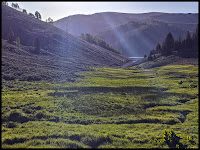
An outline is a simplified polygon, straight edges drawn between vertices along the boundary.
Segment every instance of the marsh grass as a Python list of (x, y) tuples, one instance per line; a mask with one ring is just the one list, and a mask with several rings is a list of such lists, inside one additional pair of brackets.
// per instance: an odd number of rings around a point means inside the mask
[[(155, 138), (162, 138), (164, 129), (174, 129), (174, 131), (179, 132), (185, 137), (189, 136), (193, 138), (193, 142), (187, 145), (192, 148), (198, 148), (198, 79), (198, 66), (190, 65), (172, 65), (148, 69), (137, 69), (133, 67), (127, 70), (123, 69), (103, 68), (94, 68), (94, 71), (78, 73), (82, 78), (76, 78), (74, 82), (61, 81), (59, 82), (35, 81), (31, 82), (15, 80), (13, 81), (2, 81), (2, 148), (90, 148), (160, 148), (162, 147), (167, 148), (167, 144), (159, 144), (155, 142)], [(180, 142), (188, 142), (184, 140)]]

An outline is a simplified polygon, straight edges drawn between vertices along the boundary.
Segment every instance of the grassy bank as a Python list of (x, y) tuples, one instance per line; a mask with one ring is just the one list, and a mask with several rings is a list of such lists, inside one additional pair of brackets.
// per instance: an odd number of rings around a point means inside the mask
[[(173, 129), (177, 133), (181, 133), (182, 141), (190, 147), (198, 147), (198, 65), (171, 65), (149, 69), (137, 69), (133, 67), (128, 70), (122, 69), (102, 68), (89, 72), (83, 72), (79, 73), (82, 77), (70, 82), (53, 82), (39, 81), (35, 82), (19, 81), (2, 81), (2, 147), (17, 148), (15, 147), (37, 148), (41, 147), (84, 148), (90, 147), (101, 148), (168, 148), (167, 144), (161, 144), (154, 139), (162, 139), (164, 129)], [(187, 136), (193, 137), (192, 142), (187, 142)]]

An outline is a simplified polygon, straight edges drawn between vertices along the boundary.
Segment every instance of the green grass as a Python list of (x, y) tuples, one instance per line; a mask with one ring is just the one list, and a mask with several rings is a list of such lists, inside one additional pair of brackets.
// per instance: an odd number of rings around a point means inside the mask
[[(94, 71), (86, 72), (80, 72), (81, 78), (76, 78), (75, 82), (68, 82), (64, 81), (56, 82), (39, 81), (31, 82), (15, 80), (16, 81), (2, 81), (2, 148), (90, 148), (164, 148), (169, 148), (166, 144), (155, 142), (155, 139), (161, 139), (163, 135), (164, 129), (173, 129), (177, 133), (181, 133), (183, 143), (187, 143), (190, 148), (198, 148), (198, 89), (198, 66), (192, 65), (172, 65), (148, 69), (137, 69), (133, 67), (127, 70), (123, 69), (103, 68), (94, 68)], [(187, 142), (187, 136), (193, 137), (193, 142)]]

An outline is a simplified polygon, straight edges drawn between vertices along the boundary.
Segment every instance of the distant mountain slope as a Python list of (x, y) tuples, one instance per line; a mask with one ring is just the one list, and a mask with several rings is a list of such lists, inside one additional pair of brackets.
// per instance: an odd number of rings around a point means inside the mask
[(167, 23), (158, 21), (144, 22), (135, 22), (133, 21), (126, 24), (118, 26), (112, 29), (106, 30), (105, 31), (98, 34), (97, 37), (99, 37), (106, 41), (109, 44), (114, 48), (121, 50), (122, 50), (122, 54), (126, 55), (127, 56), (141, 56), (148, 55), (151, 49), (155, 48), (158, 42), (162, 43), (166, 37), (166, 35), (170, 32), (171, 32), (176, 40), (177, 38), (178, 40), (179, 36), (185, 37), (186, 31), (181, 28), (178, 27)]
[(97, 33), (101, 32), (106, 29), (115, 27), (116, 26), (127, 23), (134, 20), (134, 21), (138, 21), (154, 16), (162, 14), (163, 13), (155, 12), (146, 13), (136, 14), (127, 13), (109, 12), (104, 12), (100, 13), (96, 13), (91, 15), (74, 15), (63, 18), (56, 21), (52, 24), (57, 27), (72, 34), (77, 36), (81, 35), (81, 33), (97, 34)]
[(151, 12), (147, 13), (128, 13), (108, 12), (103, 12), (101, 13), (97, 13), (90, 15), (74, 15), (63, 18), (56, 21), (52, 24), (57, 27), (74, 35), (79, 36), (81, 35), (81, 33), (97, 34), (102, 31), (109, 28), (112, 28), (119, 25), (128, 23), (128, 22), (132, 21), (139, 22), (137, 21), (143, 22), (147, 22), (155, 20), (156, 21), (160, 21), (170, 23), (188, 23), (197, 24), (198, 22), (198, 15), (197, 13), (193, 14), (173, 13)]
[(162, 22), (173, 23), (189, 23), (198, 24), (198, 13), (189, 13), (185, 14), (181, 13), (164, 13), (157, 15), (148, 17), (152, 19), (150, 20), (164, 21)]
[[(72, 34), (65, 33), (61, 30), (47, 23), (31, 17), (25, 14), (7, 6), (2, 5), (2, 39), (6, 39), (7, 34), (10, 27), (11, 27), (15, 35), (15, 38), (19, 36), (22, 46), (28, 46), (29, 51), (33, 45), (35, 38), (38, 38), (43, 52), (51, 54), (48, 59), (41, 54), (35, 56), (30, 52), (28, 52), (23, 48), (19, 50), (25, 52), (19, 55), (11, 51), (16, 49), (17, 48), (10, 48), (13, 46), (4, 42), (4, 47), (2, 47), (2, 58), (6, 58), (2, 60), (2, 64), (7, 64), (7, 61), (11, 61), (10, 62), (12, 69), (19, 68), (23, 63), (23, 61), (27, 63), (24, 64), (29, 70), (33, 69), (32, 63), (37, 63), (38, 66), (43, 66), (45, 67), (50, 65), (54, 66), (59, 65), (62, 69), (62, 66), (67, 74), (72, 74), (78, 71), (88, 69), (92, 66), (104, 66), (108, 67), (111, 66), (116, 67), (121, 65), (125, 63), (128, 59), (121, 55), (107, 50), (98, 46), (92, 45), (78, 38), (71, 35)], [(12, 64), (12, 58), (14, 62), (15, 60), (21, 62), (21, 64), (15, 63)], [(24, 54), (28, 53), (28, 57)], [(20, 66), (15, 66), (19, 64)], [(23, 72), (23, 69), (20, 70)], [(37, 62), (37, 58), (39, 59)], [(6, 73), (9, 74), (9, 72)]]
[(175, 13), (167, 13), (155, 12), (136, 14), (127, 13), (105, 12), (89, 15), (75, 15), (63, 18), (59, 20), (54, 22), (55, 26), (76, 36), (80, 36), (82, 32), (83, 33), (88, 33), (97, 36), (105, 41), (114, 48), (122, 51), (122, 55), (123, 54), (130, 57), (135, 56), (144, 56), (144, 54), (148, 54), (151, 49), (155, 47), (158, 42), (162, 42), (166, 36), (168, 32), (172, 32), (172, 33), (176, 39), (180, 36), (184, 36), (187, 30), (193, 32), (196, 28), (198, 24), (198, 13), (191, 14)]
[(107, 43), (103, 40), (99, 38), (98, 38), (95, 36), (93, 36), (89, 34), (81, 34), (81, 36), (79, 36), (80, 38), (92, 44), (97, 45), (108, 50), (112, 51), (116, 53), (119, 53), (120, 55), (120, 51), (117, 50), (113, 48)]

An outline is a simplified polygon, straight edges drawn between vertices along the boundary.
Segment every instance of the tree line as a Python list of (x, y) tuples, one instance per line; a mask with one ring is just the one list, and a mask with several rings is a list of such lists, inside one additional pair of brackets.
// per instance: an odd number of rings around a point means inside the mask
[[(162, 44), (158, 43), (155, 49), (151, 50), (148, 57), (148, 60), (152, 60), (154, 59), (156, 54), (159, 54), (163, 56), (166, 56), (174, 54), (183, 57), (198, 57), (198, 26), (195, 31), (191, 34), (188, 30), (186, 36), (183, 40), (181, 40), (180, 36), (178, 40), (174, 40), (173, 35), (169, 32), (166, 37)], [(147, 57), (146, 55), (143, 57)]]
[(80, 37), (82, 39), (92, 44), (94, 44), (109, 50), (114, 52), (120, 54), (120, 51), (113, 48), (107, 43), (103, 40), (89, 34), (84, 34), (82, 33)]
[[(19, 3), (12, 3), (11, 6), (15, 9), (21, 11), (26, 14), (34, 18), (36, 18), (40, 20), (42, 19), (42, 18), (41, 14), (37, 11), (36, 10), (35, 15), (31, 13), (27, 13), (27, 10), (25, 9), (20, 8), (18, 4)], [(52, 24), (53, 24), (53, 20), (50, 16), (47, 20), (46, 18), (46, 22)], [(8, 5), (7, 1), (3, 1), (2, 4), (4, 5)]]

